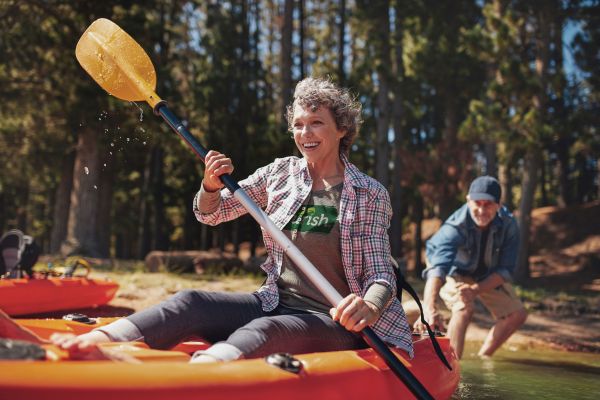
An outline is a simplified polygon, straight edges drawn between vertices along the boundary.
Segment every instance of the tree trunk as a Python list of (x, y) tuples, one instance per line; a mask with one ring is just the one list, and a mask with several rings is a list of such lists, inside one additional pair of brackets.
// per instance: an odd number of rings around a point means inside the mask
[(279, 120), (282, 126), (287, 126), (285, 115), (286, 115), (286, 107), (292, 97), (292, 44), (293, 22), (293, 0), (284, 0), (284, 11), (280, 29), (281, 33), (280, 74), (281, 94), (279, 112)]
[(395, 76), (395, 82), (393, 87), (392, 122), (394, 133), (394, 166), (391, 179), (392, 183), (391, 192), (391, 198), (393, 213), (390, 230), (391, 250), (393, 258), (403, 258), (403, 253), (402, 232), (403, 208), (401, 172), (403, 167), (401, 155), (404, 143), (403, 121), (404, 115), (402, 84), (404, 78), (402, 37), (403, 31), (403, 25), (401, 15), (401, 5), (397, 1), (395, 6), (396, 14), (394, 34), (395, 38), (394, 58)]
[(372, 15), (373, 32), (372, 39), (373, 45), (375, 49), (375, 62), (378, 82), (377, 101), (377, 115), (376, 145), (375, 154), (376, 158), (375, 173), (375, 178), (387, 188), (389, 184), (389, 143), (388, 136), (390, 125), (390, 111), (391, 105), (389, 97), (391, 77), (391, 57), (390, 50), (389, 1), (382, 1), (365, 6), (373, 9), (368, 15)]
[(0, 191), (0, 226), (1, 232), (4, 232), (6, 224), (6, 220), (7, 220), (5, 212), (6, 208), (6, 198), (5, 193), (4, 191)]
[(97, 134), (92, 128), (84, 128), (79, 134), (73, 173), (73, 183), (70, 200), (69, 214), (67, 228), (67, 236), (61, 247), (62, 255), (75, 254), (96, 257), (100, 256), (98, 247), (97, 222), (98, 191), (97, 187), (99, 179), (99, 163)]
[(497, 149), (496, 142), (492, 141), (486, 141), (484, 144), (484, 148), (486, 159), (486, 163), (485, 174), (492, 176), (498, 176)]
[(210, 235), (208, 226), (204, 224), (201, 224), (200, 243), (200, 249), (203, 250), (208, 250), (209, 248), (209, 235)]
[(402, 145), (396, 145), (401, 141), (395, 142), (394, 171), (392, 178), (392, 186), (391, 203), (393, 214), (390, 229), (391, 252), (393, 257), (398, 258), (403, 258), (402, 228), (402, 221), (403, 217), (402, 210), (402, 191), (400, 170), (401, 168), (401, 158), (399, 149)]
[(30, 185), (26, 181), (20, 191), (19, 189), (19, 196), (20, 200), (18, 202), (19, 206), (17, 208), (17, 229), (18, 229), (24, 232), (28, 232), (28, 222), (29, 218), (28, 207), (30, 196)]
[(154, 214), (154, 232), (153, 249), (160, 250), (167, 250), (169, 247), (168, 235), (166, 233), (166, 223), (164, 202), (165, 190), (163, 165), (164, 163), (164, 150), (162, 146), (157, 146), (154, 148), (153, 165), (153, 174), (154, 178), (153, 187), (153, 197), (152, 195)]
[(544, 207), (549, 204), (548, 200), (547, 187), (548, 182), (547, 181), (547, 172), (546, 161), (543, 152), (542, 154), (540, 164), (540, 184), (541, 198), (541, 202), (540, 206)]
[(138, 238), (137, 259), (144, 259), (146, 255), (150, 250), (151, 244), (150, 215), (150, 187), (153, 180), (152, 171), (154, 150), (152, 149), (146, 156), (146, 160), (144, 164), (144, 169), (142, 177), (140, 196), (140, 204), (138, 228)]
[(554, 43), (552, 55), (554, 59), (554, 63), (556, 70), (556, 74), (561, 76), (556, 89), (557, 95), (554, 101), (556, 109), (556, 115), (558, 119), (558, 124), (561, 130), (557, 135), (558, 139), (555, 143), (555, 150), (557, 158), (557, 165), (555, 171), (557, 177), (558, 189), (557, 203), (559, 207), (565, 207), (571, 204), (571, 191), (569, 177), (569, 158), (570, 148), (572, 144), (572, 138), (568, 129), (569, 124), (568, 117), (565, 107), (565, 96), (564, 85), (562, 82), (566, 81), (565, 75), (563, 53), (563, 33), (565, 13), (556, 11), (554, 21), (554, 28), (552, 31), (552, 39)]
[(73, 182), (73, 175), (75, 156), (75, 152), (68, 152), (62, 160), (62, 171), (60, 181), (55, 193), (53, 217), (52, 227), (50, 239), (50, 253), (55, 254), (59, 252), (62, 243), (65, 239), (67, 235), (67, 226), (69, 215), (70, 199)]
[(299, 14), (299, 63), (300, 79), (303, 79), (305, 76), (305, 50), (304, 46), (305, 36), (305, 0), (298, 0)]
[[(184, 214), (185, 216), (184, 225), (183, 230), (184, 228), (183, 248), (186, 250), (191, 249), (198, 249), (200, 246), (200, 237), (201, 239), (200, 224), (197, 220), (194, 214), (192, 206), (190, 206), (188, 202), (185, 202), (185, 210)], [(194, 198), (195, 193), (190, 193), (189, 198)]]
[(568, 139), (564, 138), (565, 139), (559, 139), (556, 149), (557, 161), (556, 173), (558, 177), (558, 191), (557, 202), (559, 207), (565, 207), (571, 204), (571, 187), (569, 179), (569, 150), (570, 144)]
[(99, 195), (98, 214), (98, 249), (100, 257), (105, 258), (110, 257), (111, 251), (111, 219), (113, 191), (115, 174), (114, 167), (114, 163), (104, 162), (100, 172), (98, 189)]
[(416, 196), (414, 207), (415, 234), (414, 238), (415, 276), (421, 276), (424, 266), (422, 260), (421, 254), (423, 245), (422, 240), (422, 231), (423, 211), (424, 204), (421, 195)]
[[(596, 166), (597, 174), (596, 174), (599, 178), (600, 176), (600, 157), (596, 162)], [(596, 198), (599, 199), (600, 199), (600, 184), (598, 184), (597, 187), (597, 191)]]
[(500, 164), (499, 171), (499, 179), (502, 191), (502, 201), (510, 210), (514, 209), (514, 202), (512, 192), (513, 183), (512, 172), (509, 161), (504, 163)]
[[(524, 159), (521, 199), (518, 219), (521, 232), (520, 241), (520, 250), (514, 280), (522, 283), (530, 277), (529, 261), (529, 241), (531, 222), (531, 212), (534, 206), (535, 194), (539, 172), (544, 161), (541, 146), (542, 139), (540, 137), (537, 144), (530, 145)], [(551, 23), (550, 14), (552, 10), (549, 4), (544, 3), (538, 10), (536, 7), (536, 15), (538, 24), (535, 37), (536, 52), (535, 65), (535, 70), (539, 83), (539, 88), (532, 98), (532, 105), (537, 109), (537, 123), (528, 129), (538, 130), (545, 120), (547, 105), (548, 64), (550, 51), (550, 39)], [(539, 132), (531, 132), (531, 137), (536, 137)]]
[(339, 33), (338, 44), (338, 73), (339, 85), (345, 86), (346, 76), (344, 65), (345, 61), (345, 48), (346, 40), (345, 42), (346, 26), (346, 0), (341, 0), (339, 5), (340, 13)]
[(531, 220), (531, 212), (534, 206), (535, 194), (541, 160), (541, 156), (539, 150), (532, 149), (526, 155), (524, 160), (522, 185), (521, 186), (521, 198), (518, 217), (518, 223), (520, 230), (519, 254), (514, 278), (516, 282), (522, 283), (528, 279), (530, 275), (529, 262), (529, 251)]
[(439, 209), (439, 217), (444, 220), (457, 208), (456, 197), (458, 193), (458, 180), (461, 175), (460, 171), (463, 167), (465, 160), (461, 159), (464, 154), (460, 152), (457, 144), (458, 128), (458, 111), (454, 92), (444, 94), (444, 101), (445, 105), (444, 110), (444, 125), (442, 151), (448, 154), (453, 154), (453, 157), (447, 157), (443, 163), (442, 172), (443, 170), (443, 178), (445, 181), (438, 205)]

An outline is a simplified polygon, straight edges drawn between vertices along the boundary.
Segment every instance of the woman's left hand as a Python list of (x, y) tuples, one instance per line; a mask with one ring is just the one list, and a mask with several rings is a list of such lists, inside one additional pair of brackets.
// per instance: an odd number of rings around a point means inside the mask
[(358, 332), (366, 327), (375, 323), (379, 318), (381, 311), (374, 305), (364, 300), (360, 297), (354, 294), (351, 294), (341, 300), (337, 307), (331, 309), (330, 313), (334, 321), (337, 321), (348, 330)]

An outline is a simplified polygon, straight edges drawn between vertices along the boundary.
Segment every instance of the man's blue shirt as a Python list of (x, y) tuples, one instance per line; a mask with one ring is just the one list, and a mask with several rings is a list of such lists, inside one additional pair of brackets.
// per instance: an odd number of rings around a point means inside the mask
[(471, 217), (467, 204), (466, 203), (447, 219), (441, 227), (426, 244), (427, 267), (423, 272), (423, 278), (427, 280), (432, 277), (438, 277), (444, 280), (446, 276), (460, 275), (467, 276), (472, 276), (478, 265), (480, 251), (484, 251), (483, 261), (487, 269), (486, 274), (477, 278), (481, 280), (493, 273), (498, 273), (508, 282), (512, 281), (512, 276), (517, 260), (519, 245), (519, 230), (515, 219), (505, 206), (501, 206), (489, 227), (489, 233), (485, 248), (481, 250), (481, 231)]

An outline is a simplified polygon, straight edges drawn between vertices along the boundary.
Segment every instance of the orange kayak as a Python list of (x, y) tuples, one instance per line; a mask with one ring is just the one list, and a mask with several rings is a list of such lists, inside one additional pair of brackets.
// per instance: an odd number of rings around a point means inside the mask
[[(169, 351), (152, 350), (140, 343), (109, 343), (101, 347), (134, 357), (141, 362), (136, 364), (110, 361), (72, 361), (59, 354), (58, 361), (18, 361), (0, 360), (0, 399), (54, 399), (83, 398), (87, 400), (125, 399), (130, 400), (177, 399), (293, 399), (413, 399), (414, 397), (404, 385), (389, 369), (381, 358), (371, 349), (304, 354), (292, 356), (300, 363), (299, 371), (286, 370), (269, 362), (270, 358), (233, 361), (224, 363), (188, 364), (189, 353), (207, 346), (203, 341), (183, 344)], [(450, 372), (438, 359), (428, 338), (414, 340), (415, 357), (409, 360), (404, 352), (394, 350), (404, 364), (423, 384), (435, 399), (449, 399), (458, 385), (460, 376), (458, 360), (447, 339), (442, 337), (439, 341), (443, 351), (453, 368)], [(111, 319), (98, 319), (93, 325), (57, 320), (16, 320), (19, 324), (46, 338), (53, 331), (80, 333), (111, 321)]]
[(67, 310), (73, 310), (106, 304), (114, 297), (118, 289), (118, 284), (111, 281), (78, 277), (66, 278), (30, 279), (26, 278), (18, 279), (6, 279), (0, 280), (0, 308), (12, 316)]

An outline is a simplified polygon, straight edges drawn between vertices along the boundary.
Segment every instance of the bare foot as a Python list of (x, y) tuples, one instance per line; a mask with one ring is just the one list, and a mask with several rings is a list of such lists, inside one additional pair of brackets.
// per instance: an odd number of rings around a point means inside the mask
[(121, 351), (116, 347), (108, 347), (104, 348), (102, 344), (111, 342), (110, 338), (104, 333), (100, 331), (92, 331), (81, 335), (77, 335), (65, 333), (55, 333), (50, 338), (51, 342), (63, 350), (67, 351), (71, 360), (107, 360), (131, 363), (140, 363), (140, 361), (125, 352)]
[(50, 340), (51, 343), (68, 352), (71, 358), (76, 359), (83, 359), (98, 351), (97, 346), (100, 343), (106, 343), (111, 341), (107, 335), (100, 331), (93, 331), (80, 335), (76, 335), (69, 333), (55, 333), (51, 335)]

